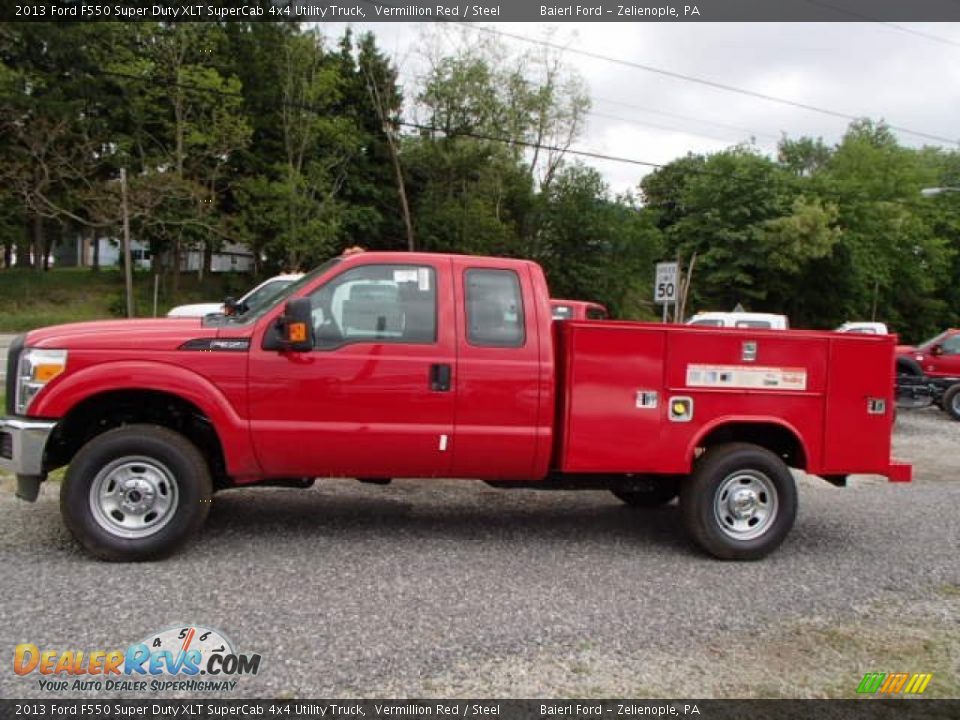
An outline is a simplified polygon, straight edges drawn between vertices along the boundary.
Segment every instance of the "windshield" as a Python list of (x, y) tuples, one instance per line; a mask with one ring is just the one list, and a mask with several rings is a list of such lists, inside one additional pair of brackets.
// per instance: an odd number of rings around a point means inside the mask
[(269, 302), (284, 289), (294, 282), (294, 278), (282, 278), (269, 281), (251, 292), (242, 299), (243, 303), (250, 309), (255, 309)]
[(283, 303), (303, 287), (312, 282), (342, 260), (342, 257), (334, 257), (308, 273), (298, 280), (291, 283), (280, 291), (257, 306), (252, 306), (245, 312), (239, 315), (224, 317), (225, 322), (232, 324), (245, 324), (257, 319), (279, 304)]
[(920, 344), (917, 348), (925, 349), (938, 343), (942, 341), (948, 335), (948, 331), (944, 331), (936, 336)]

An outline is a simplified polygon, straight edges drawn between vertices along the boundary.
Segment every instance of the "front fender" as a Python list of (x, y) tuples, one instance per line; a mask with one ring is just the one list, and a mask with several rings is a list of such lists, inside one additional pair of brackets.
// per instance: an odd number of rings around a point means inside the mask
[(81, 402), (103, 393), (128, 390), (139, 391), (154, 391), (174, 395), (193, 404), (211, 421), (222, 446), (228, 473), (233, 476), (250, 476), (260, 474), (261, 470), (253, 452), (248, 421), (239, 415), (220, 389), (207, 378), (187, 368), (166, 363), (146, 361), (116, 361), (99, 363), (66, 374), (56, 379), (38, 394), (29, 409), (30, 415), (45, 418), (62, 418)]

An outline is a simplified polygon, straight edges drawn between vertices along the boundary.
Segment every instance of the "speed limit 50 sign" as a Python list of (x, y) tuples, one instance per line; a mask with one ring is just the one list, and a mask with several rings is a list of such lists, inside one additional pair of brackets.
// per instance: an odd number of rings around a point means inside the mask
[(656, 270), (654, 288), (654, 300), (655, 304), (668, 304), (676, 302), (677, 290), (677, 276), (678, 266), (677, 262), (664, 262), (656, 264)]

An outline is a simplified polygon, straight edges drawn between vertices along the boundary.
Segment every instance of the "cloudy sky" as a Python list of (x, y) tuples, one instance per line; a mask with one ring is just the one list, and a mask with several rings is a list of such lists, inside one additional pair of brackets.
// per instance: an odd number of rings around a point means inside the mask
[[(563, 57), (586, 81), (592, 101), (591, 114), (576, 149), (663, 164), (688, 152), (709, 152), (750, 140), (764, 152), (774, 153), (780, 134), (820, 136), (829, 143), (838, 141), (849, 120), (717, 89), (577, 53), (587, 52), (683, 74), (848, 115), (866, 116), (914, 131), (945, 138), (941, 141), (897, 131), (901, 143), (913, 146), (928, 144), (958, 148), (945, 139), (960, 139), (960, 24), (802, 23), (508, 23), (484, 27), (535, 40), (547, 40), (570, 48)], [(417, 23), (363, 23), (354, 25), (356, 31), (371, 30), (398, 65), (407, 96), (415, 94), (415, 78), (423, 73), (422, 47), (424, 26)], [(624, 163), (585, 160), (604, 174), (614, 191), (632, 188), (649, 169)], [(518, 52), (535, 46), (506, 36), (501, 41)], [(341, 34), (345, 24), (326, 23), (323, 32), (333, 36)], [(442, 42), (454, 43), (459, 27)]]

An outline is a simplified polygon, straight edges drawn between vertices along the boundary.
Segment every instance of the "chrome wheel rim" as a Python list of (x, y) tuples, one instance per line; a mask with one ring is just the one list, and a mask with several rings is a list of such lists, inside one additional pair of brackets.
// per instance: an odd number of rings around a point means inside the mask
[(723, 533), (733, 539), (744, 541), (754, 539), (764, 534), (774, 522), (778, 507), (778, 501), (776, 489), (771, 479), (765, 474), (759, 471), (750, 469), (737, 471), (727, 476), (720, 484), (714, 497), (714, 511), (716, 522)]
[(120, 537), (134, 539), (146, 537), (156, 533), (169, 523), (175, 514), (178, 504), (178, 487), (173, 473), (162, 463), (153, 458), (138, 456), (127, 456), (111, 461), (98, 472), (91, 485), (89, 500), (93, 516), (99, 526), (111, 534)]

